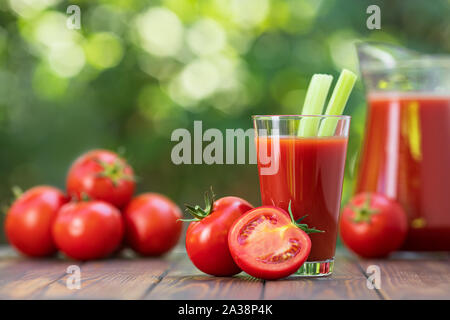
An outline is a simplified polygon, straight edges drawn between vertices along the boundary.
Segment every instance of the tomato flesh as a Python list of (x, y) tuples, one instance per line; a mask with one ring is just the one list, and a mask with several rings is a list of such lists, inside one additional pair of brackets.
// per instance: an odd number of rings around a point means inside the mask
[(288, 214), (283, 210), (279, 208), (267, 206), (263, 206), (252, 210), (235, 222), (235, 224), (231, 227), (228, 240), (230, 251), (234, 260), (239, 267), (247, 273), (255, 277), (266, 279), (277, 279), (285, 277), (293, 273), (301, 267), (308, 257), (311, 247), (311, 241), (307, 234), (292, 223)]

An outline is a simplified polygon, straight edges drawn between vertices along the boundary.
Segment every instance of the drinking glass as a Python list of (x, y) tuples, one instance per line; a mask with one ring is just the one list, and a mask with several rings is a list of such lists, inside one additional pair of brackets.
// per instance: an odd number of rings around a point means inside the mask
[[(350, 121), (350, 116), (341, 116), (279, 115), (255, 115), (253, 118), (256, 137), (257, 160), (262, 204), (274, 206), (284, 209), (287, 213), (290, 203), (294, 219), (306, 216), (301, 222), (324, 232), (310, 234), (312, 245), (308, 260), (295, 274), (301, 276), (321, 276), (330, 275), (333, 270), (342, 189)], [(299, 134), (301, 126), (308, 126), (312, 135), (307, 136)], [(325, 125), (329, 126), (328, 134), (323, 134), (320, 128)]]

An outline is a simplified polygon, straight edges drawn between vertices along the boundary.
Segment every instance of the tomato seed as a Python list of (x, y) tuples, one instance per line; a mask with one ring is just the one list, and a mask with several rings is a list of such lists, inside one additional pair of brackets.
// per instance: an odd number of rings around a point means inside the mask
[(300, 244), (298, 240), (294, 239), (290, 239), (289, 241), (290, 245), (289, 249), (281, 253), (276, 255), (272, 254), (272, 253), (262, 257), (258, 257), (257, 260), (261, 261), (261, 262), (270, 264), (275, 263), (281, 263), (286, 261), (294, 257), (300, 250)]

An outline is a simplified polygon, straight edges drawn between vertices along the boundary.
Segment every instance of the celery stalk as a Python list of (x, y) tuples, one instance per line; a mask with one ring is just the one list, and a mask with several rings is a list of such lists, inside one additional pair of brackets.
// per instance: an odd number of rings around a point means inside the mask
[[(302, 115), (321, 115), (328, 93), (333, 78), (331, 75), (321, 74), (314, 74), (312, 78), (308, 87), (302, 112)], [(298, 131), (298, 135), (304, 137), (310, 136), (314, 136), (317, 134), (319, 119), (305, 118), (301, 119)]]
[[(325, 115), (342, 115), (346, 104), (356, 81), (357, 77), (354, 73), (346, 69), (343, 69), (338, 79), (338, 80), (326, 109)], [(334, 133), (339, 119), (328, 118), (323, 120), (320, 126), (318, 136), (332, 136)]]

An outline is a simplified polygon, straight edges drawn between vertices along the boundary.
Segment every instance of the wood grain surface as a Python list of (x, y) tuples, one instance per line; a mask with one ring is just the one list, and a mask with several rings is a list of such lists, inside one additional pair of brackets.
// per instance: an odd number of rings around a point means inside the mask
[[(9, 247), (0, 247), (0, 299), (176, 299), (204, 300), (211, 299), (249, 299), (253, 300), (266, 299), (427, 299), (450, 299), (450, 253), (398, 253), (388, 259), (378, 260), (361, 260), (344, 250), (338, 251), (333, 276), (319, 278), (304, 278), (292, 277), (276, 281), (265, 281), (253, 278), (243, 273), (233, 277), (211, 277), (197, 270), (190, 261), (182, 248), (177, 248), (169, 255), (159, 258), (147, 258), (139, 257), (126, 250), (114, 257), (104, 260), (85, 262), (73, 261), (59, 257), (40, 259), (31, 259), (20, 256)], [(72, 265), (79, 266), (81, 273), (81, 289), (69, 289), (66, 283), (71, 274), (67, 273), (67, 268)], [(380, 288), (369, 289), (368, 284), (373, 266), (380, 270)]]

